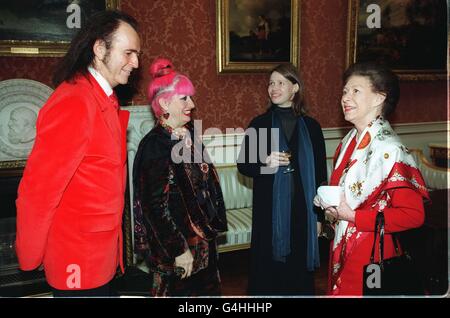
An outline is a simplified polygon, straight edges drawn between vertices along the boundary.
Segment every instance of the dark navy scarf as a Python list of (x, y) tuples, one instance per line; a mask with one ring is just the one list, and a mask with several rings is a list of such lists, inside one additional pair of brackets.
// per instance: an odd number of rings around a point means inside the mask
[[(300, 173), (300, 179), (303, 185), (307, 212), (307, 270), (312, 271), (320, 265), (316, 223), (317, 221), (317, 216), (313, 209), (313, 200), (316, 192), (315, 171), (313, 149), (308, 129), (303, 117), (299, 117), (297, 122), (298, 130), (298, 155), (299, 171), (295, 170), (294, 172), (285, 174), (286, 166), (279, 167), (274, 177), (273, 191), (272, 218), (272, 254), (275, 261), (285, 262), (287, 257), (291, 252), (290, 242), (291, 236), (291, 207), (292, 203), (291, 192), (293, 173)], [(279, 147), (279, 151), (288, 150), (288, 144), (282, 129), (281, 121), (275, 113), (272, 113), (272, 128), (279, 128), (278, 140), (273, 140)]]

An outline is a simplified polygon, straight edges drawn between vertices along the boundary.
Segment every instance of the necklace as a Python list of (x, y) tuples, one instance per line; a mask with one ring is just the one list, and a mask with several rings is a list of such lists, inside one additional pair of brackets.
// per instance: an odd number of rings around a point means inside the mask
[(177, 128), (174, 128), (169, 125), (161, 120), (158, 120), (159, 124), (167, 131), (178, 139), (182, 139), (185, 137), (187, 130), (185, 127), (185, 126)]
[(169, 125), (161, 120), (158, 120), (159, 124), (166, 130), (171, 134), (172, 134), (174, 129)]

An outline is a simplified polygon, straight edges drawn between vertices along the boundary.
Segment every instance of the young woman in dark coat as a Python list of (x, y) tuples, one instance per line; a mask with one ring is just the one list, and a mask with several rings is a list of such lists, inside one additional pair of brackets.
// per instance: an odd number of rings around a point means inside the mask
[(318, 230), (317, 213), (312, 202), (318, 186), (327, 181), (325, 144), (321, 128), (317, 121), (305, 115), (304, 102), (304, 86), (295, 67), (290, 64), (282, 64), (272, 70), (268, 87), (270, 106), (267, 112), (254, 118), (249, 125), (239, 155), (237, 167), (242, 174), (253, 178), (253, 211), (250, 270), (248, 291), (250, 295), (314, 295), (313, 271), (319, 266)]

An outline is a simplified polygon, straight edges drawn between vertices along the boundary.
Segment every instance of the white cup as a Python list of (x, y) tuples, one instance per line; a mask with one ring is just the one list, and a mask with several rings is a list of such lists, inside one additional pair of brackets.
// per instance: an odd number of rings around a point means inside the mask
[(343, 187), (337, 186), (320, 186), (317, 191), (317, 193), (323, 202), (329, 205), (334, 206), (338, 206), (340, 202), (341, 193), (343, 192)]

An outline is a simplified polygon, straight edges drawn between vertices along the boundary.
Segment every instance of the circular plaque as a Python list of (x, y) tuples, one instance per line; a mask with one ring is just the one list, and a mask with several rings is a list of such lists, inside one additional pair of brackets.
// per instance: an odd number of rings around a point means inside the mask
[(9, 79), (11, 80), (0, 81), (0, 161), (26, 159), (33, 145), (35, 137), (36, 130), (35, 126), (37, 117), (39, 111), (53, 91), (50, 87), (37, 81), (26, 79)]

